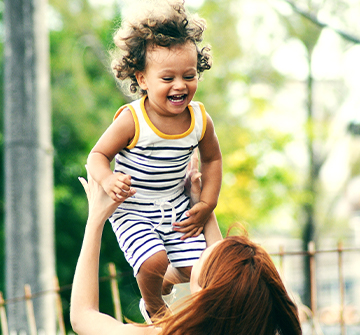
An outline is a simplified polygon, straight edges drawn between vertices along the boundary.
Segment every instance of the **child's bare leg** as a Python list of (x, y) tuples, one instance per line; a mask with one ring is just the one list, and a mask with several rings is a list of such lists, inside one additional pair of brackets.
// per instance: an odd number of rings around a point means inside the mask
[(171, 266), (171, 263), (168, 267), (168, 268), (164, 277), (162, 288), (162, 294), (165, 295), (170, 294), (173, 286), (175, 284), (184, 283), (189, 282), (192, 267), (191, 266), (187, 267), (183, 267), (175, 268)]
[(204, 227), (204, 234), (206, 242), (207, 247), (218, 241), (223, 239), (221, 232), (219, 228), (217, 220), (214, 212), (213, 211)]
[(142, 264), (138, 273), (136, 277), (141, 293), (142, 297), (145, 302), (146, 309), (151, 317), (158, 313), (159, 317), (160, 316), (165, 313), (165, 304), (161, 296), (162, 294), (162, 287), (164, 278), (168, 265), (168, 260), (167, 255), (165, 251), (159, 251), (148, 259)]

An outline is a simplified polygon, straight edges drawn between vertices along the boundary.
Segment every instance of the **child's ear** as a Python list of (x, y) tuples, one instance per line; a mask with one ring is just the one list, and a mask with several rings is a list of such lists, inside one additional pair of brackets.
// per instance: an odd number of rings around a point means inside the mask
[(143, 72), (139, 71), (138, 70), (135, 74), (135, 76), (137, 80), (138, 84), (143, 91), (147, 91), (148, 89), (146, 82), (145, 76), (144, 76)]

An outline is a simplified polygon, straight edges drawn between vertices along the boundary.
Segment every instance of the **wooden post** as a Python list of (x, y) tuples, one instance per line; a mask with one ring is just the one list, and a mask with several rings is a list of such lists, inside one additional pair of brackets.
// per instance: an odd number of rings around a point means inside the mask
[(308, 246), (309, 261), (310, 267), (310, 298), (311, 306), (310, 306), (313, 316), (313, 332), (314, 334), (317, 315), (317, 298), (316, 277), (316, 271), (315, 250), (315, 242), (311, 241)]
[(24, 287), (25, 295), (26, 307), (27, 311), (27, 315), (28, 323), (30, 331), (30, 335), (37, 335), (37, 330), (35, 318), (34, 309), (32, 299), (31, 289), (30, 285), (26, 284)]
[(308, 253), (309, 251), (310, 263), (310, 272), (311, 292), (311, 307), (310, 305), (313, 315), (316, 316), (317, 314), (317, 298), (316, 277), (316, 271), (315, 250), (315, 244), (312, 240), (309, 244)]
[(61, 335), (66, 335), (65, 322), (64, 324), (63, 312), (62, 303), (61, 299), (60, 290), (58, 278), (56, 275), (54, 278), (54, 286), (56, 297), (56, 308), (58, 323), (59, 327), (59, 331)]
[(281, 245), (279, 247), (279, 262), (280, 276), (281, 276), (283, 280), (284, 278), (284, 247), (285, 246)]
[(121, 322), (123, 321), (121, 308), (120, 297), (117, 280), (116, 275), (116, 268), (114, 263), (109, 263), (109, 271), (111, 278), (111, 289), (113, 300), (115, 314), (115, 318), (119, 321)]
[(9, 335), (7, 320), (5, 305), (5, 301), (4, 301), (2, 292), (0, 290), (0, 312), (1, 326), (1, 330), (3, 335)]
[(345, 295), (345, 285), (344, 281), (343, 264), (343, 246), (341, 242), (342, 241), (339, 241), (338, 246), (338, 264), (339, 280), (340, 300), (340, 319), (341, 331), (341, 335), (345, 335), (346, 331), (344, 319), (344, 315)]

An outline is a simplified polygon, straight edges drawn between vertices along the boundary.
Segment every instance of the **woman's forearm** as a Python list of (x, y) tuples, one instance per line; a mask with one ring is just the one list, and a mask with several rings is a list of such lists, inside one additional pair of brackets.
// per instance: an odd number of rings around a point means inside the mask
[(82, 315), (90, 310), (94, 310), (98, 311), (99, 307), (99, 284), (98, 280), (99, 268), (99, 261), (101, 240), (103, 229), (103, 224), (99, 225), (97, 221), (94, 219), (89, 218), (86, 227), (82, 246), (75, 272), (71, 298), (71, 307), (70, 314), (72, 322), (75, 324), (82, 318)]
[[(75, 332), (80, 335), (93, 335), (106, 334), (110, 335), (114, 334), (119, 335), (138, 335), (149, 334), (152, 332), (143, 332), (142, 329), (131, 325), (126, 325), (110, 316), (99, 312), (99, 260), (101, 244), (101, 240), (104, 226), (108, 218), (114, 211), (118, 205), (118, 202), (114, 202), (105, 192), (101, 186), (93, 180), (90, 174), (88, 174), (88, 182), (83, 178), (79, 178), (87, 195), (89, 206), (89, 213), (81, 249), (75, 272), (71, 297), (70, 317), (72, 326)], [(133, 195), (130, 191), (128, 196)]]

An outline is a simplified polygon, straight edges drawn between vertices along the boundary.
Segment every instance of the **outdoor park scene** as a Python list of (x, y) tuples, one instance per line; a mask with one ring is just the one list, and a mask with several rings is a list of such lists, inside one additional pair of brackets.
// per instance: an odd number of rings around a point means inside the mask
[[(201, 46), (211, 45), (212, 67), (201, 74), (193, 101), (201, 101), (212, 120), (222, 155), (221, 191), (214, 211), (222, 235), (236, 234), (244, 227), (250, 239), (263, 247), (270, 255), (291, 298), (297, 306), (303, 334), (331, 335), (360, 334), (360, 72), (360, 2), (352, 0), (184, 0), (187, 10), (206, 19), (206, 28)], [(88, 201), (79, 177), (87, 178), (86, 166), (89, 153), (112, 122), (116, 110), (136, 99), (125, 92), (112, 73), (111, 65), (114, 34), (130, 10), (157, 1), (147, 0), (0, 0), (1, 93), (0, 166), (0, 334), (75, 334), (70, 321), (70, 302), (75, 271), (83, 241), (88, 215)], [(142, 295), (132, 269), (119, 246), (110, 222), (106, 222), (102, 236), (99, 270), (99, 310), (121, 321), (145, 322), (138, 305)], [(189, 295), (189, 284), (178, 284), (176, 301)]]

